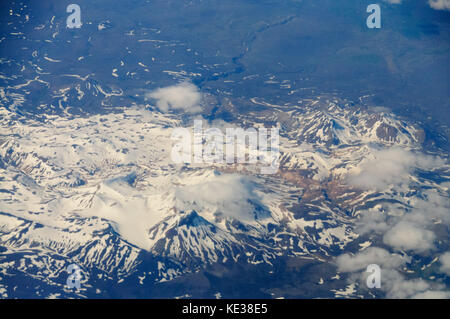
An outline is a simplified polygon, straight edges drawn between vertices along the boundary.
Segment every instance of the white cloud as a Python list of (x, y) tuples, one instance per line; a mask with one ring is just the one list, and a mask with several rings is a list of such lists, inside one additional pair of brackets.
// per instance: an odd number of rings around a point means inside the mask
[[(446, 10), (450, 11), (450, 0), (428, 0), (428, 5), (429, 3), (430, 7), (436, 10)], [(400, 4), (404, 1), (402, 0), (382, 0), (385, 2), (392, 4)]]
[(360, 212), (360, 217), (356, 224), (356, 231), (362, 235), (375, 233), (382, 236), (384, 243), (397, 250), (410, 250), (420, 254), (426, 254), (435, 248), (433, 244), (437, 236), (432, 231), (436, 221), (445, 225), (450, 225), (450, 204), (447, 197), (436, 192), (438, 191), (428, 190), (422, 192), (422, 198), (414, 198), (409, 200), (408, 207), (404, 207), (398, 204), (386, 204), (382, 207), (376, 207)]
[[(415, 167), (430, 170), (445, 163), (438, 158), (418, 154), (413, 156), (410, 151), (394, 149), (390, 151), (378, 151), (370, 160), (359, 166), (358, 181), (365, 181), (366, 185), (372, 182), (371, 186), (376, 185), (381, 188), (396, 185), (393, 190), (399, 192), (397, 185), (401, 185), (402, 192), (409, 192), (410, 196), (402, 196), (401, 203), (383, 203), (369, 209), (360, 212), (355, 229), (360, 235), (379, 235), (387, 246), (404, 254), (410, 251), (416, 254), (423, 255), (436, 254), (434, 243), (438, 240), (437, 233), (433, 232), (437, 224), (450, 226), (450, 203), (448, 199), (448, 183), (443, 183), (434, 189), (423, 190), (411, 192), (406, 183), (413, 180), (408, 176)], [(360, 289), (366, 289), (365, 279), (368, 274), (364, 270), (370, 263), (378, 264), (381, 268), (382, 273), (381, 288), (387, 298), (450, 298), (450, 293), (445, 286), (440, 284), (418, 278), (408, 280), (402, 272), (403, 268), (409, 262), (409, 258), (396, 259), (388, 250), (372, 247), (359, 252), (355, 255), (344, 254), (336, 259), (339, 271), (351, 273), (348, 279), (350, 283), (360, 282)], [(439, 271), (446, 274), (450, 274), (450, 253), (445, 253), (439, 257), (441, 265)], [(383, 172), (383, 165), (388, 168)], [(389, 177), (387, 172), (395, 177)]]
[(382, 190), (387, 188), (391, 185), (396, 185), (405, 183), (409, 181), (409, 176), (416, 168), (430, 170), (443, 165), (444, 161), (438, 157), (429, 156), (412, 152), (398, 147), (378, 150), (372, 148), (371, 154), (364, 159), (350, 174), (348, 181), (355, 186), (370, 189), (374, 189)]
[(177, 199), (177, 208), (180, 210), (189, 210), (217, 212), (230, 217), (243, 220), (251, 220), (254, 212), (254, 206), (251, 201), (256, 202), (258, 199), (253, 190), (253, 185), (250, 178), (235, 174), (228, 175), (215, 175), (207, 180), (177, 188), (175, 195)]
[(397, 254), (390, 254), (387, 250), (375, 247), (370, 247), (354, 255), (346, 254), (336, 257), (336, 263), (340, 272), (351, 273), (348, 279), (350, 283), (359, 282), (362, 289), (366, 288), (366, 280), (369, 273), (366, 272), (367, 265), (376, 264), (380, 266), (381, 272), (381, 290), (385, 292), (387, 298), (449, 298), (450, 292), (445, 290), (444, 286), (440, 284), (436, 284), (420, 279), (406, 279), (404, 275), (395, 269), (411, 261), (410, 257), (401, 256)]
[(414, 299), (449, 299), (450, 297), (450, 292), (448, 291), (439, 291), (427, 290), (429, 291), (421, 292), (411, 297)]
[(391, 254), (386, 250), (381, 248), (375, 247), (370, 247), (355, 255), (344, 254), (337, 257), (336, 261), (339, 271), (344, 272), (352, 272), (359, 271), (364, 269), (365, 270), (368, 265), (373, 264), (377, 264), (381, 267), (392, 268), (398, 267), (403, 264), (409, 260), (397, 254)]
[(384, 1), (389, 3), (392, 4), (401, 4), (402, 2), (402, 0), (384, 0)]
[(450, 252), (447, 252), (445, 253), (439, 257), (439, 260), (441, 264), (439, 271), (446, 274), (446, 275), (450, 276)]
[(201, 112), (202, 95), (196, 86), (187, 82), (183, 82), (176, 85), (163, 88), (159, 88), (145, 95), (148, 98), (156, 99), (156, 105), (161, 111), (166, 112), (170, 110), (181, 110), (185, 111), (189, 113), (197, 113)]
[(414, 224), (406, 222), (400, 222), (386, 232), (383, 238), (383, 242), (398, 250), (413, 250), (417, 252), (425, 252), (434, 249), (433, 243), (435, 239), (434, 233), (428, 230)]
[(450, 12), (450, 0), (428, 0), (430, 7), (436, 10), (449, 10)]
[(371, 234), (369, 233), (383, 234), (389, 230), (392, 226), (388, 224), (386, 213), (377, 208), (374, 208), (361, 212), (359, 220), (356, 223), (356, 229), (359, 234)]
[(434, 297), (437, 298), (444, 298), (450, 294), (446, 291), (444, 286), (440, 284), (437, 284), (420, 279), (405, 279), (405, 276), (399, 272), (393, 269), (382, 269), (381, 289), (386, 292), (386, 297), (394, 299), (417, 298), (421, 299)]

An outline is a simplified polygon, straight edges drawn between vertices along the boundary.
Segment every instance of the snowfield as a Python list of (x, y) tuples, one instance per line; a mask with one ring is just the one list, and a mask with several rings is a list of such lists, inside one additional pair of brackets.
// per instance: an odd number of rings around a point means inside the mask
[[(432, 215), (433, 220), (448, 225), (449, 219), (442, 211), (448, 208), (448, 183), (441, 183), (417, 174), (418, 170), (448, 176), (449, 165), (439, 156), (421, 154), (416, 128), (387, 115), (359, 111), (359, 121), (353, 122), (354, 111), (339, 108), (333, 101), (325, 110), (292, 111), (287, 119), (284, 112), (275, 108), (272, 115), (281, 123), (280, 154), (280, 169), (276, 175), (260, 175), (244, 164), (188, 165), (173, 164), (170, 156), (173, 143), (170, 136), (174, 128), (191, 125), (176, 116), (140, 108), (125, 109), (120, 112), (78, 118), (53, 116), (33, 120), (1, 108), (0, 163), (0, 244), (5, 249), (0, 258), (0, 277), (19, 271), (34, 278), (39, 278), (58, 286), (68, 263), (80, 264), (89, 274), (89, 269), (101, 270), (106, 277), (113, 275), (118, 284), (131, 275), (138, 275), (140, 281), (165, 282), (213, 263), (243, 260), (251, 264), (271, 264), (280, 256), (302, 256), (324, 262), (331, 262), (353, 242), (358, 243), (362, 250), (371, 245), (375, 235), (386, 231), (384, 243), (396, 249), (406, 248), (414, 252), (414, 244), (404, 247), (395, 230), (410, 232), (406, 217), (395, 222), (388, 211), (397, 211), (397, 216), (403, 216), (416, 202), (426, 206), (428, 202), (420, 196), (433, 196), (437, 212)], [(417, 236), (427, 235), (423, 244), (418, 238), (416, 244), (433, 246), (436, 239), (430, 223), (421, 223), (413, 229)], [(358, 226), (360, 218), (385, 223), (384, 229)], [(335, 296), (346, 296), (356, 293), (355, 285), (345, 286)], [(142, 273), (143, 256), (154, 256), (151, 265)], [(428, 190), (419, 194), (412, 191), (417, 185), (426, 186)], [(258, 127), (263, 122), (257, 118), (253, 125)], [(89, 286), (89, 276), (85, 277), (85, 285)], [(426, 217), (416, 212), (416, 219)]]

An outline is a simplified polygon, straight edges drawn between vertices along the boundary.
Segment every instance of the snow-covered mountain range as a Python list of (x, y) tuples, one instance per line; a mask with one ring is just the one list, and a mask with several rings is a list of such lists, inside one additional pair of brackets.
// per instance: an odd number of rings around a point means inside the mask
[[(228, 125), (252, 127), (277, 125), (280, 129), (280, 168), (275, 175), (261, 175), (244, 164), (182, 165), (172, 163), (170, 155), (172, 145), (171, 134), (174, 128), (192, 126), (192, 119), (160, 111), (152, 107), (128, 108), (113, 113), (81, 117), (49, 115), (38, 118), (27, 117), (2, 107), (0, 119), (0, 291), (6, 298), (14, 291), (26, 295), (27, 286), (50, 287), (51, 295), (36, 288), (35, 296), (104, 296), (100, 282), (114, 286), (133, 279), (143, 286), (172, 281), (215, 264), (240, 263), (273, 267), (280, 258), (298, 258), (333, 265), (335, 270), (321, 278), (321, 282), (350, 277), (358, 268), (346, 267), (344, 261), (357, 259), (363, 253), (369, 262), (378, 249), (389, 256), (404, 256), (394, 274), (401, 287), (407, 280), (403, 276), (413, 277), (448, 250), (448, 193), (449, 165), (444, 153), (425, 153), (422, 145), (425, 133), (417, 126), (400, 119), (382, 108), (363, 108), (331, 98), (320, 97), (297, 106), (276, 106), (254, 98), (253, 104), (265, 106), (265, 111), (255, 113), (249, 112)], [(76, 293), (64, 288), (67, 266), (74, 263), (83, 268), (83, 290)], [(329, 296), (353, 296), (370, 294), (357, 280), (348, 287), (346, 279), (340, 279), (341, 288), (328, 290)], [(406, 296), (433, 291), (446, 294), (439, 270), (428, 284)], [(401, 232), (412, 232), (418, 237), (405, 244)], [(205, 121), (205, 125), (227, 125), (222, 121)], [(393, 295), (398, 287), (392, 287), (383, 292)]]

